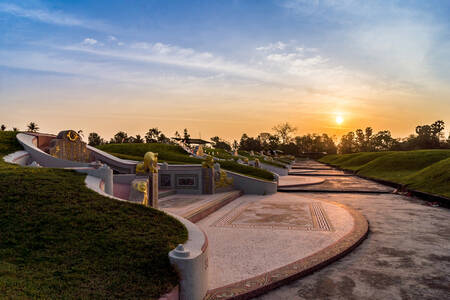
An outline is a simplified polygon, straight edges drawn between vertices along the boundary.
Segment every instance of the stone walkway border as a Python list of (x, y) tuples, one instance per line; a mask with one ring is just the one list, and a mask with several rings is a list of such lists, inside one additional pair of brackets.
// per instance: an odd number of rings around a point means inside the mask
[(309, 256), (287, 265), (260, 275), (238, 282), (208, 291), (205, 300), (242, 299), (249, 299), (256, 296), (283, 285), (290, 281), (303, 277), (337, 260), (350, 252), (360, 244), (367, 236), (369, 227), (368, 222), (362, 214), (355, 210), (345, 205), (336, 202), (328, 201), (324, 201), (340, 207), (350, 213), (354, 220), (354, 224), (351, 231), (333, 244)]

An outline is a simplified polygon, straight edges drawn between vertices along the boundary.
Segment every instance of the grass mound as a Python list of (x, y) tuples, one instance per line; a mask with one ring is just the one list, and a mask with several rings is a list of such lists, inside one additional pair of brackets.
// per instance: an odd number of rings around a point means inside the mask
[(224, 169), (229, 171), (243, 174), (248, 176), (266, 180), (273, 181), (274, 177), (273, 173), (270, 172), (263, 169), (256, 168), (251, 166), (243, 165), (233, 161), (220, 161), (220, 166)]
[[(172, 164), (199, 164), (203, 162), (202, 159), (191, 157), (180, 146), (154, 143), (148, 144), (109, 144), (98, 146), (99, 149), (121, 158), (133, 160), (142, 161), (146, 152), (150, 151), (158, 153), (158, 160), (161, 162), (166, 162)], [(219, 163), (223, 169), (253, 177), (272, 181), (274, 177), (272, 173), (265, 170), (239, 164), (233, 161), (220, 161)], [(217, 151), (225, 156), (226, 151)]]
[(177, 284), (177, 276), (171, 267), (167, 255), (170, 250), (187, 239), (187, 232), (183, 225), (173, 218), (159, 211), (139, 205), (117, 201), (102, 196), (88, 189), (84, 183), (85, 175), (66, 170), (45, 168), (27, 168), (5, 163), (1, 157), (20, 148), (14, 138), (16, 133), (0, 132), (0, 293), (4, 298), (17, 299), (43, 298), (48, 299), (95, 299), (131, 298), (142, 299), (157, 298)]
[(358, 153), (358, 155), (346, 157), (346, 159), (339, 162), (341, 168), (349, 169), (352, 170), (356, 170), (360, 168), (362, 166), (377, 158), (386, 156), (387, 155), (392, 152), (367, 152), (363, 153)]
[(400, 151), (360, 153), (341, 155), (329, 155), (319, 160), (319, 161), (343, 168), (355, 171), (357, 174), (373, 178), (386, 180), (406, 185), (413, 189), (445, 196), (450, 198), (450, 150), (415, 150), (413, 151)]
[(204, 151), (206, 153), (220, 159), (232, 159), (235, 157), (226, 151), (227, 150), (215, 148), (213, 149), (209, 148), (205, 148)]
[(443, 195), (450, 199), (450, 158), (447, 158), (429, 166), (415, 173), (410, 175), (405, 178), (405, 183), (409, 185), (410, 188), (423, 191), (434, 194)]
[(251, 160), (255, 160), (257, 158), (262, 163), (274, 166), (280, 168), (287, 168), (287, 166), (285, 164), (281, 162), (276, 160), (276, 159), (272, 161), (265, 159), (265, 157), (260, 155), (251, 155), (250, 152), (240, 150), (242, 151), (238, 151), (239, 154), (248, 158)]
[(107, 144), (96, 147), (101, 150), (125, 159), (142, 160), (144, 155), (149, 151), (153, 152), (158, 153), (158, 161), (162, 162), (175, 163), (201, 163), (203, 160), (192, 157), (189, 157), (188, 153), (184, 149), (177, 145), (162, 144), (158, 143), (138, 144)]
[(357, 170), (359, 174), (371, 177), (373, 176), (380, 177), (384, 179), (401, 183), (405, 183), (405, 176), (408, 176), (415, 172), (419, 171), (439, 161), (450, 157), (450, 150), (419, 150), (415, 151), (392, 152), (386, 155), (376, 158), (365, 164)]

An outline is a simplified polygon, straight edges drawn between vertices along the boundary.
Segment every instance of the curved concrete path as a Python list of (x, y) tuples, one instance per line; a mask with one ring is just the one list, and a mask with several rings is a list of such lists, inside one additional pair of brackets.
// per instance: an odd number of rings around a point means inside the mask
[(367, 222), (360, 214), (343, 206), (325, 201), (315, 201), (305, 197), (288, 194), (279, 193), (268, 196), (245, 195), (239, 198), (197, 223), (207, 234), (209, 242), (209, 291), (206, 299), (227, 299), (241, 295), (246, 297), (264, 292), (281, 284), (294, 277), (303, 275), (324, 264), (329, 263), (358, 244), (367, 232)]
[(314, 177), (296, 176), (280, 176), (279, 179), (278, 187), (289, 187), (304, 186), (318, 184), (322, 183), (326, 180), (323, 178)]

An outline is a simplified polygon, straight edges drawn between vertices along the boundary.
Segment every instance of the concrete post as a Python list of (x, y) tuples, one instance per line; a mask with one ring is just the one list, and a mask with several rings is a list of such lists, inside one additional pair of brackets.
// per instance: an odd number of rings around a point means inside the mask
[(215, 192), (215, 183), (214, 172), (214, 168), (202, 168), (202, 176), (203, 188), (202, 190), (203, 194), (214, 194)]
[(148, 193), (149, 191), (148, 197), (150, 205), (154, 208), (158, 208), (158, 196), (159, 198), (158, 191), (158, 179), (159, 177), (158, 172), (154, 172), (156, 173), (150, 173), (149, 176), (149, 186)]
[(110, 195), (113, 195), (113, 171), (110, 167), (106, 165), (102, 165), (98, 170), (100, 174), (100, 176), (99, 177), (103, 179), (104, 183), (104, 188), (106, 193)]

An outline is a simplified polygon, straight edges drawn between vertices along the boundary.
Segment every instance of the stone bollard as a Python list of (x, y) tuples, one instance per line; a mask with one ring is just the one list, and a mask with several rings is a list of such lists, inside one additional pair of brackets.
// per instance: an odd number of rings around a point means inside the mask
[(205, 298), (208, 288), (208, 242), (206, 234), (195, 224), (181, 217), (168, 212), (168, 214), (172, 216), (182, 223), (186, 228), (188, 232), (188, 239), (183, 245), (179, 245), (168, 254), (170, 262), (178, 273), (180, 280), (179, 284), (180, 288), (179, 300), (200, 300)]
[(104, 190), (107, 194), (112, 195), (113, 195), (113, 171), (110, 167), (105, 164), (98, 168), (99, 176), (104, 182)]

